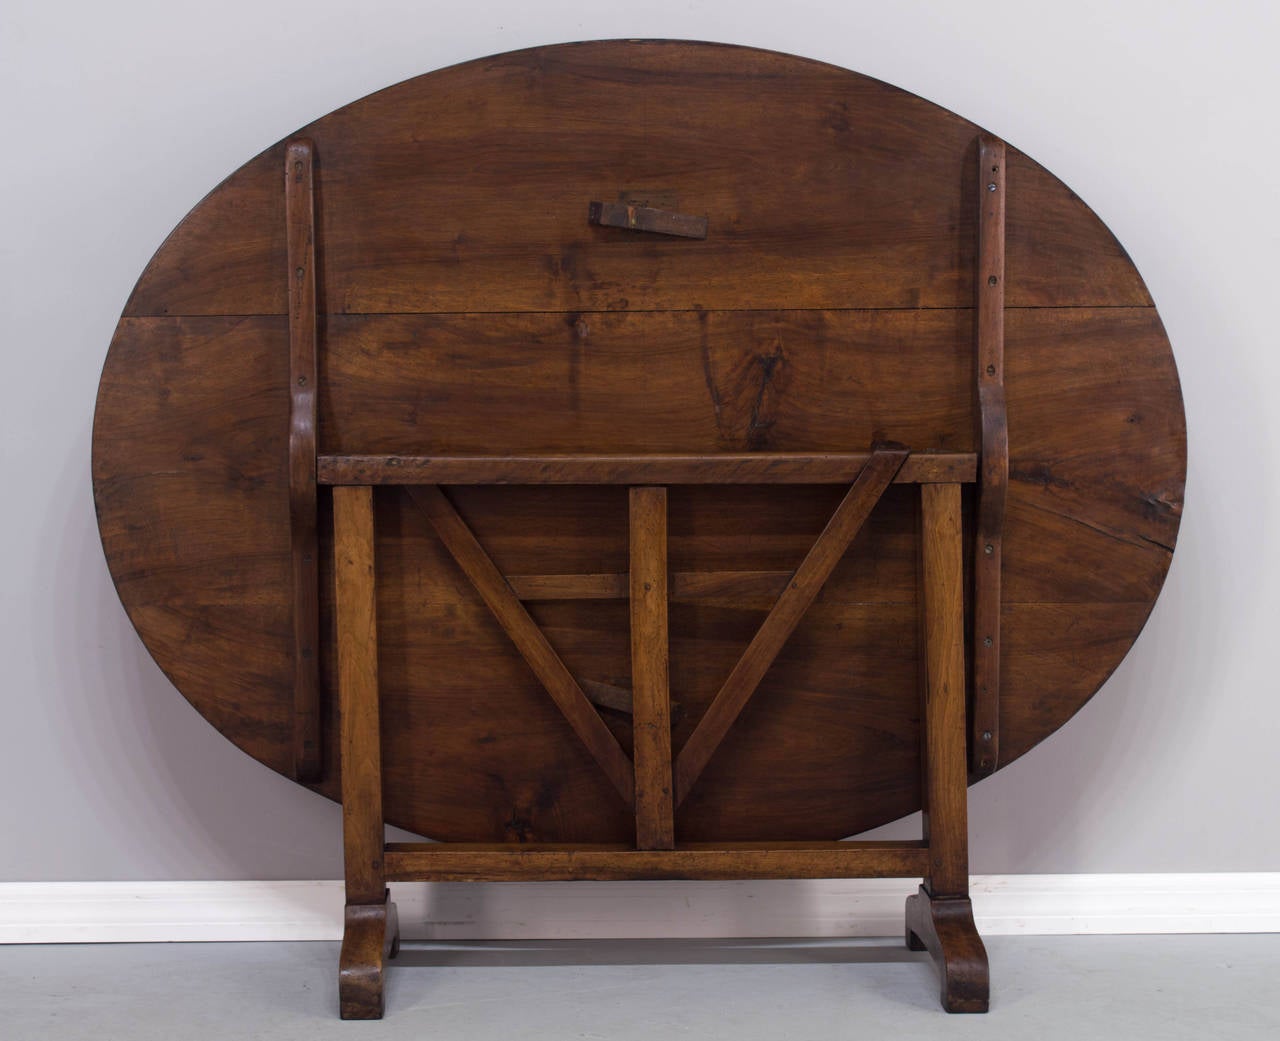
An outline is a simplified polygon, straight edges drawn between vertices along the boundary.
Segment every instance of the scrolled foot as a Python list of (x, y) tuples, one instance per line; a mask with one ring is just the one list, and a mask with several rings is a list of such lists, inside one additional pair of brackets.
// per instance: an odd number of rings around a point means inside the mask
[(939, 972), (941, 988), (941, 1003), (946, 1011), (956, 1013), (985, 1013), (989, 1007), (989, 967), (987, 953), (974, 921), (971, 902), (967, 897), (935, 898), (922, 885), (917, 893), (908, 898), (906, 905), (906, 945), (913, 950), (928, 950)]
[(339, 975), (340, 1014), (342, 1019), (380, 1019), (384, 1012), (385, 963), (399, 951), (398, 917), (394, 903), (384, 899), (382, 904), (364, 905), (348, 905), (345, 911), (344, 932), (340, 956)]

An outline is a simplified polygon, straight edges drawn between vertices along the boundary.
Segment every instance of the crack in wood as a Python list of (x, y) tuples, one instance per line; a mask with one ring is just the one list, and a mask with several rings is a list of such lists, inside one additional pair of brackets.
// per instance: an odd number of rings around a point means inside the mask
[(1149, 536), (1134, 532), (1129, 536), (1113, 531), (1102, 525), (1049, 506), (1027, 500), (1019, 500), (1018, 507), (1023, 506), (1058, 517), (1096, 532), (1123, 544), (1130, 545), (1140, 548), (1152, 546), (1168, 554), (1174, 553), (1174, 547)]

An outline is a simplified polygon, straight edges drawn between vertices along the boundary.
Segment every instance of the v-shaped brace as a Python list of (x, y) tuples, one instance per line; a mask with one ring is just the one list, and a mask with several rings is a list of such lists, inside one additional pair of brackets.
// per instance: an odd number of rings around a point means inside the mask
[[(677, 807), (687, 795), (866, 520), (907, 459), (909, 450), (895, 446), (876, 448), (778, 598), (675, 761), (673, 802)], [(517, 595), (437, 484), (406, 487), (406, 491), (432, 524), (435, 531), (578, 736), (630, 808), (636, 809), (635, 767)], [(646, 647), (634, 645), (662, 629), (663, 647), (653, 649), (665, 665), (665, 574), (661, 575), (662, 618), (633, 631), (633, 666), (647, 659)], [(649, 538), (639, 546), (633, 544), (633, 569), (639, 560), (665, 560), (665, 554), (652, 549)], [(633, 573), (633, 613), (641, 608)], [(665, 685), (665, 674), (660, 682), (647, 680), (642, 686)], [(633, 510), (646, 501), (643, 491)], [(658, 537), (665, 543), (665, 522)]]
[(877, 503), (908, 457), (907, 448), (884, 447), (875, 449), (830, 520), (808, 552), (729, 675), (676, 759), (674, 777), (676, 806), (683, 801), (783, 647), (833, 571)]
[(634, 775), (631, 761), (575, 679), (477, 539), (438, 485), (407, 487), (407, 493), (429, 519), (439, 537), (574, 730), (629, 807), (634, 807)]

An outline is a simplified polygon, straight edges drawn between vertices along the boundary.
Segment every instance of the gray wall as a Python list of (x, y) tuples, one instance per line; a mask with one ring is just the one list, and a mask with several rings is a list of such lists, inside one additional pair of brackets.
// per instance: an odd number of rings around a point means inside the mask
[(973, 868), (980, 872), (1280, 870), (1273, 773), (1278, 744), (1275, 622), (1280, 619), (1276, 489), (1280, 475), (1280, 435), (1267, 399), (1280, 384), (1274, 310), (1280, 241), (1275, 110), (1280, 84), (1273, 50), (1280, 28), (1274, 4), (954, 2), (667, 2), (591, 7), (575, 2), (447, 3), (225, 0), (197, 5), (121, 0), (111, 4), (7, 1), (0, 18), (6, 160), (0, 164), (4, 376), (0, 389), (4, 566), (0, 632), (6, 736), (0, 763), (0, 880), (339, 877), (341, 868), (338, 808), (259, 767), (202, 721), (154, 667), (119, 607), (101, 555), (89, 490), (90, 423), (98, 374), (114, 325), (132, 284), (167, 231), (225, 174), (299, 125), (386, 84), (460, 60), (537, 43), (635, 35), (717, 39), (801, 53), (884, 78), (983, 124), (1046, 164), (1095, 208), (1130, 251), (1162, 311), (1182, 374), (1191, 441), (1185, 524), (1168, 585), (1135, 649), (1093, 703), (1045, 745), (972, 791)]

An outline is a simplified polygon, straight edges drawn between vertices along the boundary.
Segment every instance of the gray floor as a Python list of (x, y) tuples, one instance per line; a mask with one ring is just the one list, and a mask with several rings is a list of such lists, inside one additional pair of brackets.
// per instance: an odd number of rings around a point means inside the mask
[(336, 943), (0, 946), (0, 1037), (5, 1041), (54, 1041), (71, 1038), (185, 1041), (208, 1039), (526, 1039), (779, 1039), (891, 1038), (1078, 1039), (1280, 1039), (1280, 935), (1206, 936), (988, 937), (994, 984), (992, 1010), (988, 1016), (948, 1016), (939, 1010), (932, 967), (926, 958), (884, 941), (623, 941), (406, 945), (389, 978), (387, 1019), (374, 1023), (341, 1023), (336, 1014)]

